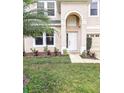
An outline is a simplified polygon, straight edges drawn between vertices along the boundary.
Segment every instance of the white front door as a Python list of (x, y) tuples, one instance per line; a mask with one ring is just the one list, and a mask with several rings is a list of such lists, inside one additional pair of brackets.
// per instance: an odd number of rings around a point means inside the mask
[(77, 50), (77, 33), (68, 33), (68, 50)]

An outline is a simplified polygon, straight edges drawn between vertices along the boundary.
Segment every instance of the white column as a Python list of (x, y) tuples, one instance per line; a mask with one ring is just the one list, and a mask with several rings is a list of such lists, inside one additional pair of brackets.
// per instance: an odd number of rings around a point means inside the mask
[(66, 49), (66, 21), (63, 19), (61, 19), (61, 52), (63, 55), (63, 50)]
[(86, 51), (86, 24), (87, 24), (86, 20), (83, 19), (81, 26), (81, 36), (82, 34), (81, 39), (81, 46), (80, 53), (82, 53), (85, 49)]

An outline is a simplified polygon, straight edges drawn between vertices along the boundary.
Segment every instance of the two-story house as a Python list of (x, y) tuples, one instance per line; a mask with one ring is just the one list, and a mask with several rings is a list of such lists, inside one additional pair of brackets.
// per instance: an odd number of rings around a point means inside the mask
[(89, 38), (91, 38), (92, 42), (91, 46), (91, 50), (96, 52), (97, 56), (98, 58), (99, 56), (100, 48), (100, 31), (99, 24), (100, 26), (99, 19), (99, 0), (38, 0), (37, 4), (35, 4), (35, 7), (43, 9), (45, 9), (49, 12), (46, 14), (50, 17), (51, 21), (51, 22), (50, 26), (57, 31), (55, 31), (55, 32), (50, 35), (46, 33), (45, 33), (41, 36), (39, 36), (35, 38), (30, 37), (26, 37), (24, 41), (25, 45), (25, 50), (27, 53), (31, 52), (30, 48), (34, 48), (38, 50), (40, 51), (38, 52), (42, 52), (45, 46), (48, 46), (49, 50), (54, 51), (54, 47), (58, 48), (61, 52), (62, 54), (63, 52), (63, 50), (66, 49), (69, 51), (67, 52), (76, 51), (80, 53), (87, 49), (87, 42), (90, 42), (86, 39)]

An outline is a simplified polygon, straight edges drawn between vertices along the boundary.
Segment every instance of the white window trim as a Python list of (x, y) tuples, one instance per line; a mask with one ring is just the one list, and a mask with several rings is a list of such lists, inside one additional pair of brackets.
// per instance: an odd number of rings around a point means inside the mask
[(100, 8), (100, 3), (99, 2), (100, 0), (97, 1), (97, 7), (98, 5), (97, 9), (98, 7), (97, 11), (97, 15), (90, 15), (90, 13), (91, 9), (90, 11), (91, 3), (89, 4), (88, 8), (89, 14), (88, 12), (89, 17), (99, 17), (100, 12), (99, 14), (100, 10), (99, 12)]
[(45, 43), (44, 42), (45, 46), (51, 47), (55, 47), (55, 40), (56, 42), (55, 35), (55, 31), (54, 33), (54, 44), (52, 45), (46, 45), (46, 34), (45, 32), (45, 37), (44, 41)]
[[(45, 47), (44, 44), (44, 37), (45, 37), (43, 32), (43, 45), (36, 45), (35, 38), (33, 38), (33, 47)], [(36, 37), (40, 37), (42, 36), (38, 36)]]
[[(43, 45), (36, 45), (35, 42), (35, 38), (33, 38), (33, 47), (38, 48), (36, 47), (41, 47), (42, 48), (46, 46), (51, 47), (55, 47), (56, 43), (56, 38), (55, 37), (56, 35), (54, 31), (54, 44), (52, 45), (46, 45), (46, 33), (43, 33)], [(39, 35), (38, 37), (40, 37)]]
[(56, 1), (37, 1), (39, 2), (43, 2), (44, 4), (44, 9), (47, 10), (47, 2), (54, 2), (54, 16), (49, 16), (47, 17), (53, 18), (57, 17), (56, 16), (57, 11), (56, 13), (57, 10)]

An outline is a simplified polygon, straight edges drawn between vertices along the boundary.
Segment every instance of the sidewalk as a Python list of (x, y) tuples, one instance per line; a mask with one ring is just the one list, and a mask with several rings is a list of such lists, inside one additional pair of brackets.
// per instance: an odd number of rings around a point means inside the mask
[(100, 60), (90, 59), (85, 59), (81, 58), (79, 54), (69, 54), (69, 58), (70, 57), (72, 63), (100, 63)]

